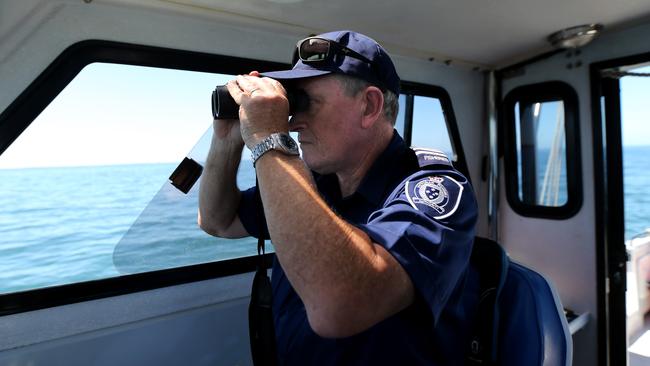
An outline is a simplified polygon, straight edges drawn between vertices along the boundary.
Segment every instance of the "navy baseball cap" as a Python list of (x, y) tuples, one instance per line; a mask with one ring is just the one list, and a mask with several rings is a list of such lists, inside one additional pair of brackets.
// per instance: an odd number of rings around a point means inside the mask
[(299, 41), (294, 52), (293, 66), (291, 70), (266, 72), (260, 75), (282, 81), (286, 81), (319, 76), (334, 73), (348, 75), (364, 80), (385, 90), (389, 90), (399, 95), (400, 85), (400, 80), (393, 63), (388, 54), (376, 41), (362, 34), (347, 30), (325, 33)]

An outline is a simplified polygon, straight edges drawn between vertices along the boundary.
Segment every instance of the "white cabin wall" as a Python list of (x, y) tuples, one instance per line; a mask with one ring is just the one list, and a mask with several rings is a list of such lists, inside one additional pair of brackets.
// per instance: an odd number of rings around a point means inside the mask
[(0, 317), (0, 365), (21, 365), (44, 366), (56, 365), (75, 366), (98, 365), (127, 365), (131, 366), (150, 365), (170, 366), (183, 365), (252, 365), (249, 346), (248, 314), (249, 295), (253, 274), (249, 273), (168, 287), (20, 313)]
[[(572, 86), (578, 95), (579, 105), (582, 181), (583, 202), (579, 212), (574, 216), (565, 220), (553, 220), (524, 217), (512, 210), (506, 199), (505, 179), (501, 179), (499, 223), (499, 232), (501, 241), (511, 258), (537, 270), (542, 273), (553, 282), (558, 290), (564, 307), (580, 313), (589, 312), (591, 319), (587, 327), (574, 336), (575, 347), (574, 356), (574, 365), (596, 365), (597, 329), (596, 324), (597, 306), (594, 197), (593, 164), (589, 77), (589, 68), (587, 64), (579, 68), (567, 69), (565, 65), (569, 62), (563, 52), (550, 58), (526, 67), (525, 75), (503, 80), (503, 97), (516, 87), (554, 80), (560, 80)], [(505, 172), (502, 158), (499, 169)]]
[[(595, 198), (593, 152), (593, 128), (589, 67), (591, 63), (642, 53), (650, 51), (650, 45), (647, 41), (647, 36), (650, 32), (650, 23), (605, 33), (591, 44), (581, 49), (579, 55), (569, 56), (564, 52), (526, 66), (525, 74), (503, 80), (502, 98), (515, 87), (553, 80), (559, 80), (570, 84), (578, 94), (579, 104), (583, 203), (579, 212), (568, 220), (553, 220), (525, 218), (513, 211), (505, 199), (505, 189), (503, 179), (501, 183), (500, 228), (502, 242), (512, 257), (542, 272), (552, 279), (559, 291), (564, 306), (580, 313), (590, 312), (591, 322), (573, 338), (576, 343), (574, 365), (595, 365), (597, 342), (597, 297), (595, 217)], [(583, 66), (575, 67), (576, 61), (581, 61)], [(574, 64), (572, 68), (566, 67), (569, 63)], [(503, 160), (500, 166), (503, 172)]]

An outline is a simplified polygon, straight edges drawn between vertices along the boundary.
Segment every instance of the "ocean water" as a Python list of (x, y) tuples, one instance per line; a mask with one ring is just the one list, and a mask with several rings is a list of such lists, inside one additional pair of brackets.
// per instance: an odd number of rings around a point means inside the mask
[[(251, 255), (256, 254), (256, 241), (250, 238), (231, 240), (211, 237), (200, 230), (196, 222), (199, 183), (186, 195), (178, 191), (167, 182), (167, 178), (175, 168), (176, 164), (150, 164), (113, 166), (0, 170), (0, 294), (83, 281)], [(650, 196), (644, 192), (650, 180), (649, 146), (626, 148), (624, 152), (626, 228), (627, 240), (650, 226)], [(240, 187), (248, 187), (254, 184), (254, 171), (244, 161), (237, 181)]]
[[(175, 164), (138, 165), (0, 170), (0, 293), (5, 293), (181, 266), (256, 254), (256, 240), (249, 238), (234, 240), (216, 238), (204, 233), (197, 225), (198, 191), (199, 181), (186, 196), (166, 181), (175, 168)], [(238, 179), (240, 187), (252, 186), (255, 181), (253, 168), (241, 169)]]
[(624, 183), (624, 192), (625, 200), (624, 204), (625, 216), (625, 239), (628, 240), (650, 228), (650, 196), (647, 191), (650, 184), (650, 146), (629, 146), (624, 148), (623, 153)]

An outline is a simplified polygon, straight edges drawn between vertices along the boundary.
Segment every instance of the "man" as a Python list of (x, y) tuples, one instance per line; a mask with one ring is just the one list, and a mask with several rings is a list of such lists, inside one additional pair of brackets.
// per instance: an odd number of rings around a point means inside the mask
[[(240, 106), (239, 121), (215, 120), (212, 144), (203, 174), (200, 193), (199, 223), (204, 231), (219, 237), (271, 236), (277, 258), (272, 272), (274, 320), (280, 364), (303, 365), (442, 365), (462, 363), (468, 347), (468, 306), (462, 296), (476, 219), (476, 202), (467, 180), (438, 152), (422, 152), (420, 159), (436, 163), (420, 169), (416, 153), (408, 148), (394, 129), (400, 82), (390, 57), (380, 45), (362, 34), (340, 30), (298, 42), (293, 70), (240, 76), (226, 85), (232, 97)], [(257, 230), (256, 210), (261, 209), (253, 188), (241, 193), (236, 186), (236, 174), (244, 144), (252, 150), (267, 227)], [(307, 93), (308, 105), (296, 110), (287, 124), (289, 108), (285, 87)], [(298, 132), (303, 159), (290, 144), (289, 130)]]

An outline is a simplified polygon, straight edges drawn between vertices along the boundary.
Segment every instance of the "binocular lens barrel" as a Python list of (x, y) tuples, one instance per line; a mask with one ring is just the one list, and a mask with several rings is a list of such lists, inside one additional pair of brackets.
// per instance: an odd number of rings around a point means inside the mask
[(239, 106), (234, 100), (231, 96), (225, 85), (221, 85), (216, 87), (212, 94), (212, 111), (214, 119), (238, 119)]
[[(230, 95), (225, 85), (221, 85), (216, 87), (212, 94), (211, 103), (212, 101), (212, 111), (214, 119), (239, 119), (239, 106)], [(290, 115), (299, 112), (308, 110), (309, 104), (309, 98), (303, 90), (287, 90), (287, 96), (289, 103)]]

